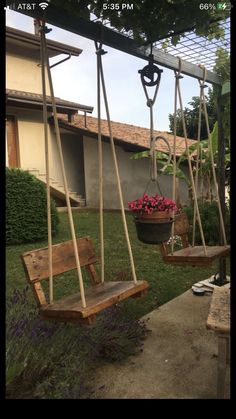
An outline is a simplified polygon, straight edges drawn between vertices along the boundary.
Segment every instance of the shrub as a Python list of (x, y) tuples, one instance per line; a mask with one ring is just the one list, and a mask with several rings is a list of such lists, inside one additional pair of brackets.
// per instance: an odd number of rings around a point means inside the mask
[(114, 362), (124, 360), (130, 355), (142, 351), (144, 340), (149, 332), (146, 325), (147, 321), (136, 319), (134, 315), (128, 313), (124, 306), (114, 306), (106, 309), (99, 315), (95, 324), (91, 326), (67, 324), (52, 322), (46, 322), (39, 318), (37, 308), (29, 297), (29, 290), (27, 286), (23, 291), (15, 289), (6, 301), (6, 392), (9, 399), (21, 398), (46, 399), (75, 399), (90, 398), (96, 378), (96, 367), (105, 361), (109, 360)]
[[(18, 244), (43, 240), (47, 239), (47, 213), (46, 192), (44, 184), (34, 176), (26, 171), (14, 168), (6, 168), (6, 244)], [(52, 235), (57, 234), (59, 219), (55, 204), (53, 200), (51, 200)]]
[[(219, 244), (219, 232), (220, 230), (218, 205), (216, 201), (210, 202), (202, 202), (198, 202), (203, 229), (206, 244), (211, 245), (215, 245)], [(227, 241), (229, 244), (230, 240), (230, 214), (229, 207), (230, 206), (226, 205), (226, 219), (225, 226)], [(183, 208), (183, 210), (187, 215), (192, 228), (193, 218), (193, 206), (188, 206)], [(196, 226), (195, 243), (197, 245), (201, 245), (202, 243), (201, 237), (198, 225), (196, 222)], [(192, 229), (191, 227), (189, 237), (190, 243), (192, 239)]]

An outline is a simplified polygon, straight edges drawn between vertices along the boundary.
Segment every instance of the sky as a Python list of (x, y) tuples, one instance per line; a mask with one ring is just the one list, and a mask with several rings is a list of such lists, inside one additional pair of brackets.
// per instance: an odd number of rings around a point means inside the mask
[[(143, 89), (138, 71), (147, 65), (147, 61), (113, 49), (104, 45), (104, 48), (108, 53), (103, 56), (103, 66), (111, 120), (148, 128), (150, 127), (149, 113), (149, 109), (146, 104), (146, 98)], [(55, 96), (59, 97), (63, 99), (94, 107), (92, 116), (97, 117), (96, 57), (94, 42), (88, 39), (49, 24), (47, 26), (52, 29), (47, 38), (79, 48), (83, 50), (82, 54), (78, 57), (72, 57), (67, 61), (51, 69)], [(154, 129), (162, 131), (169, 131), (169, 113), (173, 113), (174, 105), (174, 86), (175, 80), (173, 71), (159, 66), (163, 71), (157, 98), (154, 107)], [(18, 29), (28, 32), (34, 33), (33, 19), (20, 13), (10, 10), (6, 10), (6, 25)], [(193, 96), (199, 96), (199, 80), (186, 76), (181, 80), (183, 105), (187, 107)], [(50, 62), (54, 63), (65, 57), (61, 55), (53, 58)], [(105, 110), (103, 105), (102, 110), (102, 118), (106, 118)], [(149, 96), (153, 97), (153, 88), (149, 88)]]

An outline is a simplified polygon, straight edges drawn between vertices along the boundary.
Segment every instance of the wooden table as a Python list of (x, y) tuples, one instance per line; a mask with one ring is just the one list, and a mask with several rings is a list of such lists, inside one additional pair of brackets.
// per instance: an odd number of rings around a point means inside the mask
[(225, 387), (225, 383), (226, 367), (229, 362), (230, 350), (230, 291), (228, 288), (220, 287), (216, 287), (213, 292), (210, 308), (209, 314), (207, 320), (206, 326), (207, 328), (215, 331), (218, 337), (218, 367), (217, 390), (217, 398), (224, 399)]

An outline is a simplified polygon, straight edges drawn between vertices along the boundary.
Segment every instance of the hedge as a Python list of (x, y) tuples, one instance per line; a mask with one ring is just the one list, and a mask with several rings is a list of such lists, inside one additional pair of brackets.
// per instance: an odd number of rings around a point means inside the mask
[[(199, 201), (198, 203), (201, 220), (205, 239), (207, 245), (219, 245), (219, 232), (220, 230), (218, 205), (216, 201), (210, 202), (203, 202)], [(227, 242), (230, 243), (230, 209), (228, 205), (226, 205), (225, 230), (226, 232)], [(187, 215), (191, 226), (193, 221), (193, 206), (188, 206), (183, 208), (183, 210)], [(199, 230), (198, 223), (196, 223), (196, 230), (195, 243), (200, 246), (202, 243), (200, 232)], [(192, 240), (192, 227), (189, 235), (190, 244)]]
[[(47, 239), (47, 214), (46, 189), (43, 183), (34, 176), (26, 171), (15, 168), (6, 168), (6, 244), (19, 244), (38, 241)], [(57, 209), (53, 200), (51, 200), (52, 235), (56, 234), (58, 230), (59, 219)]]

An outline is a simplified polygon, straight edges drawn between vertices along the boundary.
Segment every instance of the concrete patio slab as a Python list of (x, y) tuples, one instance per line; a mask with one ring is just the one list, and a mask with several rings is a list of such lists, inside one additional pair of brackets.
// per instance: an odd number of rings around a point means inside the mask
[[(144, 317), (149, 319), (147, 325), (151, 332), (145, 341), (143, 351), (139, 354), (131, 357), (122, 364), (108, 364), (97, 370), (96, 390), (93, 398), (104, 399), (216, 399), (217, 375), (217, 361), (218, 355), (217, 338), (213, 331), (205, 329), (212, 294), (200, 296), (193, 295), (192, 290), (188, 291), (158, 308)], [(226, 387), (225, 398), (230, 398), (230, 372), (228, 367), (226, 375)]]

